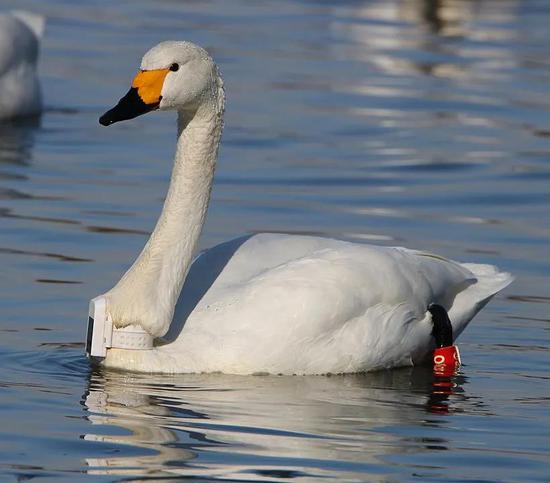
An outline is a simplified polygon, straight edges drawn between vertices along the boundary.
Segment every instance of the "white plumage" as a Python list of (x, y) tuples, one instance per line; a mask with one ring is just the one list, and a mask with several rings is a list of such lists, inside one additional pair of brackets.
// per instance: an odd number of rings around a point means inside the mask
[(44, 31), (45, 19), (41, 16), (33, 13), (22, 11), (15, 11), (10, 13), (0, 14), (0, 121), (39, 114), (42, 108), (41, 93), (36, 71), (40, 40)]
[(261, 234), (229, 241), (202, 253), (191, 262), (207, 208), (222, 124), (223, 104), (223, 84), (214, 63), (203, 50), (189, 43), (163, 42), (146, 54), (140, 67), (144, 70), (164, 69), (178, 62), (179, 70), (166, 74), (159, 108), (179, 110), (179, 133), (173, 174), (164, 207), (154, 232), (138, 259), (114, 288), (105, 294), (108, 313), (117, 328), (138, 324), (159, 339), (152, 350), (109, 349), (103, 364), (109, 367), (146, 372), (196, 372), (312, 374), (358, 372), (413, 364), (424, 360), (434, 346), (429, 305), (436, 302), (448, 310), (456, 337), (493, 295), (511, 282), (511, 276), (487, 265), (461, 264), (430, 254), (406, 249), (371, 246), (317, 237), (276, 234)]

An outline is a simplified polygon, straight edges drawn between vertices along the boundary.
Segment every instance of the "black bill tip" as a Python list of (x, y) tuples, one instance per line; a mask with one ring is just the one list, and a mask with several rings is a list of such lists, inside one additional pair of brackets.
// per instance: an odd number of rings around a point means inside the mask
[(99, 123), (104, 126), (108, 126), (112, 124), (117, 121), (110, 118), (109, 113), (110, 112), (107, 112), (99, 118)]
[(108, 126), (116, 121), (112, 119), (110, 115), (110, 111), (108, 111), (99, 118), (99, 123), (104, 126)]
[(117, 105), (102, 115), (99, 119), (99, 123), (104, 126), (108, 126), (119, 121), (129, 120), (158, 108), (159, 103), (147, 104), (141, 99), (136, 88), (132, 87), (125, 96), (121, 98)]

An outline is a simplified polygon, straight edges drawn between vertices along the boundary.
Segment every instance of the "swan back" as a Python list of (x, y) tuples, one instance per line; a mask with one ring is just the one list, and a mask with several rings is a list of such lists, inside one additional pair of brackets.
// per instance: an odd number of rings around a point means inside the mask
[[(168, 338), (172, 342), (160, 351), (170, 356), (164, 361), (154, 360), (155, 371), (184, 372), (185, 365), (197, 371), (221, 371), (245, 374), (254, 372), (295, 373), (357, 372), (409, 364), (424, 360), (433, 347), (431, 316), (426, 308), (432, 303), (442, 304), (449, 312), (456, 338), (460, 334), (478, 311), (499, 291), (511, 282), (511, 276), (488, 265), (463, 264), (429, 253), (397, 247), (378, 247), (316, 237), (275, 234), (259, 234), (219, 245), (198, 256), (189, 272)], [(181, 356), (173, 357), (184, 352), (189, 358)]]

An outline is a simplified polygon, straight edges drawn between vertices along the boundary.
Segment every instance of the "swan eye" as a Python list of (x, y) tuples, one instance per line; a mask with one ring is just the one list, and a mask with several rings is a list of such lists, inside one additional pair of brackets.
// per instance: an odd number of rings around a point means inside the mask
[(174, 63), (170, 65), (169, 70), (174, 72), (179, 70), (179, 65), (178, 63)]

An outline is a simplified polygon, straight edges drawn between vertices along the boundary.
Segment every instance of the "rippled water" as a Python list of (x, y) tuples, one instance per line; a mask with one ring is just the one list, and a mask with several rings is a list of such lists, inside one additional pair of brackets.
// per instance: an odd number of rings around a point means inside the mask
[[(550, 3), (543, 1), (265, 1), (138, 1), (2, 0), (1, 7), (31, 9), (49, 16), (41, 67), (47, 110), (40, 122), (0, 125), (0, 479), (74, 481), (92, 474), (97, 481), (177, 478), (279, 481), (316, 481), (326, 477), (342, 481), (547, 481), (550, 425), (549, 343), (550, 301)], [(174, 142), (174, 118), (156, 113), (107, 129), (99, 127), (96, 118), (125, 92), (144, 51), (164, 39), (190, 39), (207, 47), (219, 62), (226, 81), (228, 101), (226, 125), (211, 208), (201, 244), (204, 248), (237, 235), (259, 231), (303, 232), (430, 250), (459, 260), (498, 264), (518, 279), (477, 317), (460, 339), (464, 363), (459, 377), (435, 382), (430, 372), (419, 368), (365, 375), (324, 377), (145, 376), (91, 371), (82, 349), (88, 299), (110, 288), (141, 248), (159, 212), (167, 185)]]

